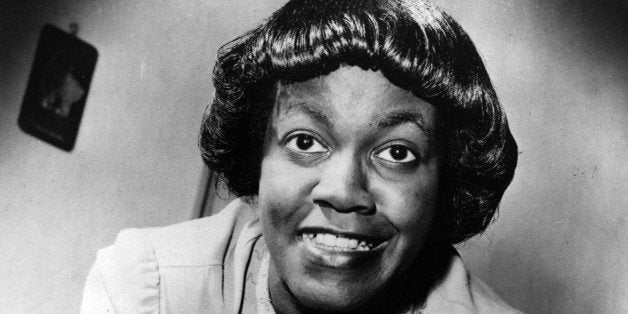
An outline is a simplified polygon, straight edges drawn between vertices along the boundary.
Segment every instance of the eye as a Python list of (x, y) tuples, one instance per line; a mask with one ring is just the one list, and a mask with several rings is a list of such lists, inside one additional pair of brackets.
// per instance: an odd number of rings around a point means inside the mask
[(414, 153), (413, 153), (406, 147), (402, 145), (392, 145), (378, 152), (375, 156), (376, 157), (389, 162), (396, 163), (411, 163), (417, 159)]
[(327, 149), (317, 140), (311, 135), (304, 133), (299, 133), (290, 138), (286, 145), (289, 149), (295, 151), (295, 152), (312, 154), (315, 153), (322, 153), (327, 152)]

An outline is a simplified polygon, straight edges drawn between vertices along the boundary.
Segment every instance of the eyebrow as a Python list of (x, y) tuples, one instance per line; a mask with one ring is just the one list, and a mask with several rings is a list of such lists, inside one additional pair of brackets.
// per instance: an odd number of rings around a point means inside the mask
[[(426, 122), (425, 117), (420, 112), (408, 110), (399, 110), (388, 114), (378, 121), (377, 127), (381, 129), (389, 129), (406, 123), (410, 123), (416, 126), (420, 131), (424, 133), (431, 143), (433, 140), (433, 130)], [(324, 108), (304, 102), (288, 102), (285, 109), (283, 110), (285, 114), (290, 114), (293, 110), (302, 113), (323, 124), (329, 128), (333, 128), (333, 121), (330, 117), (332, 116), (326, 108)]]
[(292, 111), (297, 111), (303, 113), (313, 119), (323, 124), (327, 127), (331, 128), (333, 126), (333, 122), (328, 111), (323, 108), (319, 108), (310, 104), (303, 102), (289, 102), (286, 109), (284, 111), (285, 114), (289, 114)]
[(411, 123), (417, 126), (428, 138), (433, 139), (433, 131), (431, 127), (427, 124), (425, 119), (423, 115), (419, 112), (413, 111), (405, 111), (398, 111), (388, 114), (378, 122), (378, 128), (390, 128), (406, 123)]

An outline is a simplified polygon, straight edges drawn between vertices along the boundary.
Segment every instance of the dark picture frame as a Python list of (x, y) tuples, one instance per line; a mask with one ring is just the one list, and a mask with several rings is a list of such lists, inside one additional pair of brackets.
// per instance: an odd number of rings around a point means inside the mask
[(47, 24), (43, 26), (37, 47), (33, 64), (18, 120), (18, 124), (23, 131), (43, 140), (66, 151), (71, 151), (75, 144), (98, 55), (97, 49), (73, 35), (69, 34), (54, 26)]

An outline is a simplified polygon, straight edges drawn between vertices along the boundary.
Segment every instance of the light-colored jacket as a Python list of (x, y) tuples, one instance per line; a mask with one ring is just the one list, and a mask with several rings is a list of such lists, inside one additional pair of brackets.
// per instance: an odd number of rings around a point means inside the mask
[[(261, 236), (261, 230), (253, 209), (243, 201), (237, 198), (217, 215), (165, 227), (145, 229), (132, 229), (121, 231), (113, 245), (100, 250), (86, 281), (81, 309), (82, 313), (228, 313), (240, 312), (248, 262), (251, 257), (254, 241)], [(504, 313), (515, 312), (483, 282), (467, 273), (460, 257), (455, 255), (444, 277), (430, 292), (420, 313)]]

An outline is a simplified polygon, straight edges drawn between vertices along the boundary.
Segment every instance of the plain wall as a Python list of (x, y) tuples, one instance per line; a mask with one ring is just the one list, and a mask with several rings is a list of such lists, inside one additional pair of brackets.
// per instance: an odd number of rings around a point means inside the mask
[[(204, 189), (204, 175), (196, 144), (200, 117), (213, 92), (210, 77), (216, 49), (278, 8), (283, 1), (96, 1), (14, 1), (0, 1), (0, 108), (0, 308), (14, 312), (77, 312), (85, 277), (97, 249), (109, 244), (122, 228), (162, 225), (192, 218)], [(468, 267), (515, 307), (530, 312), (625, 312), (628, 307), (628, 239), (626, 223), (627, 192), (627, 129), (626, 8), (618, 1), (537, 1), (441, 0), (436, 2), (449, 11), (471, 35), (486, 63), (520, 148), (519, 163), (514, 181), (504, 197), (498, 219), (484, 234), (459, 247)], [(17, 126), (17, 119), (41, 26), (49, 22), (65, 29), (71, 21), (80, 24), (79, 37), (95, 46), (100, 54), (75, 149), (68, 154), (24, 133)]]

